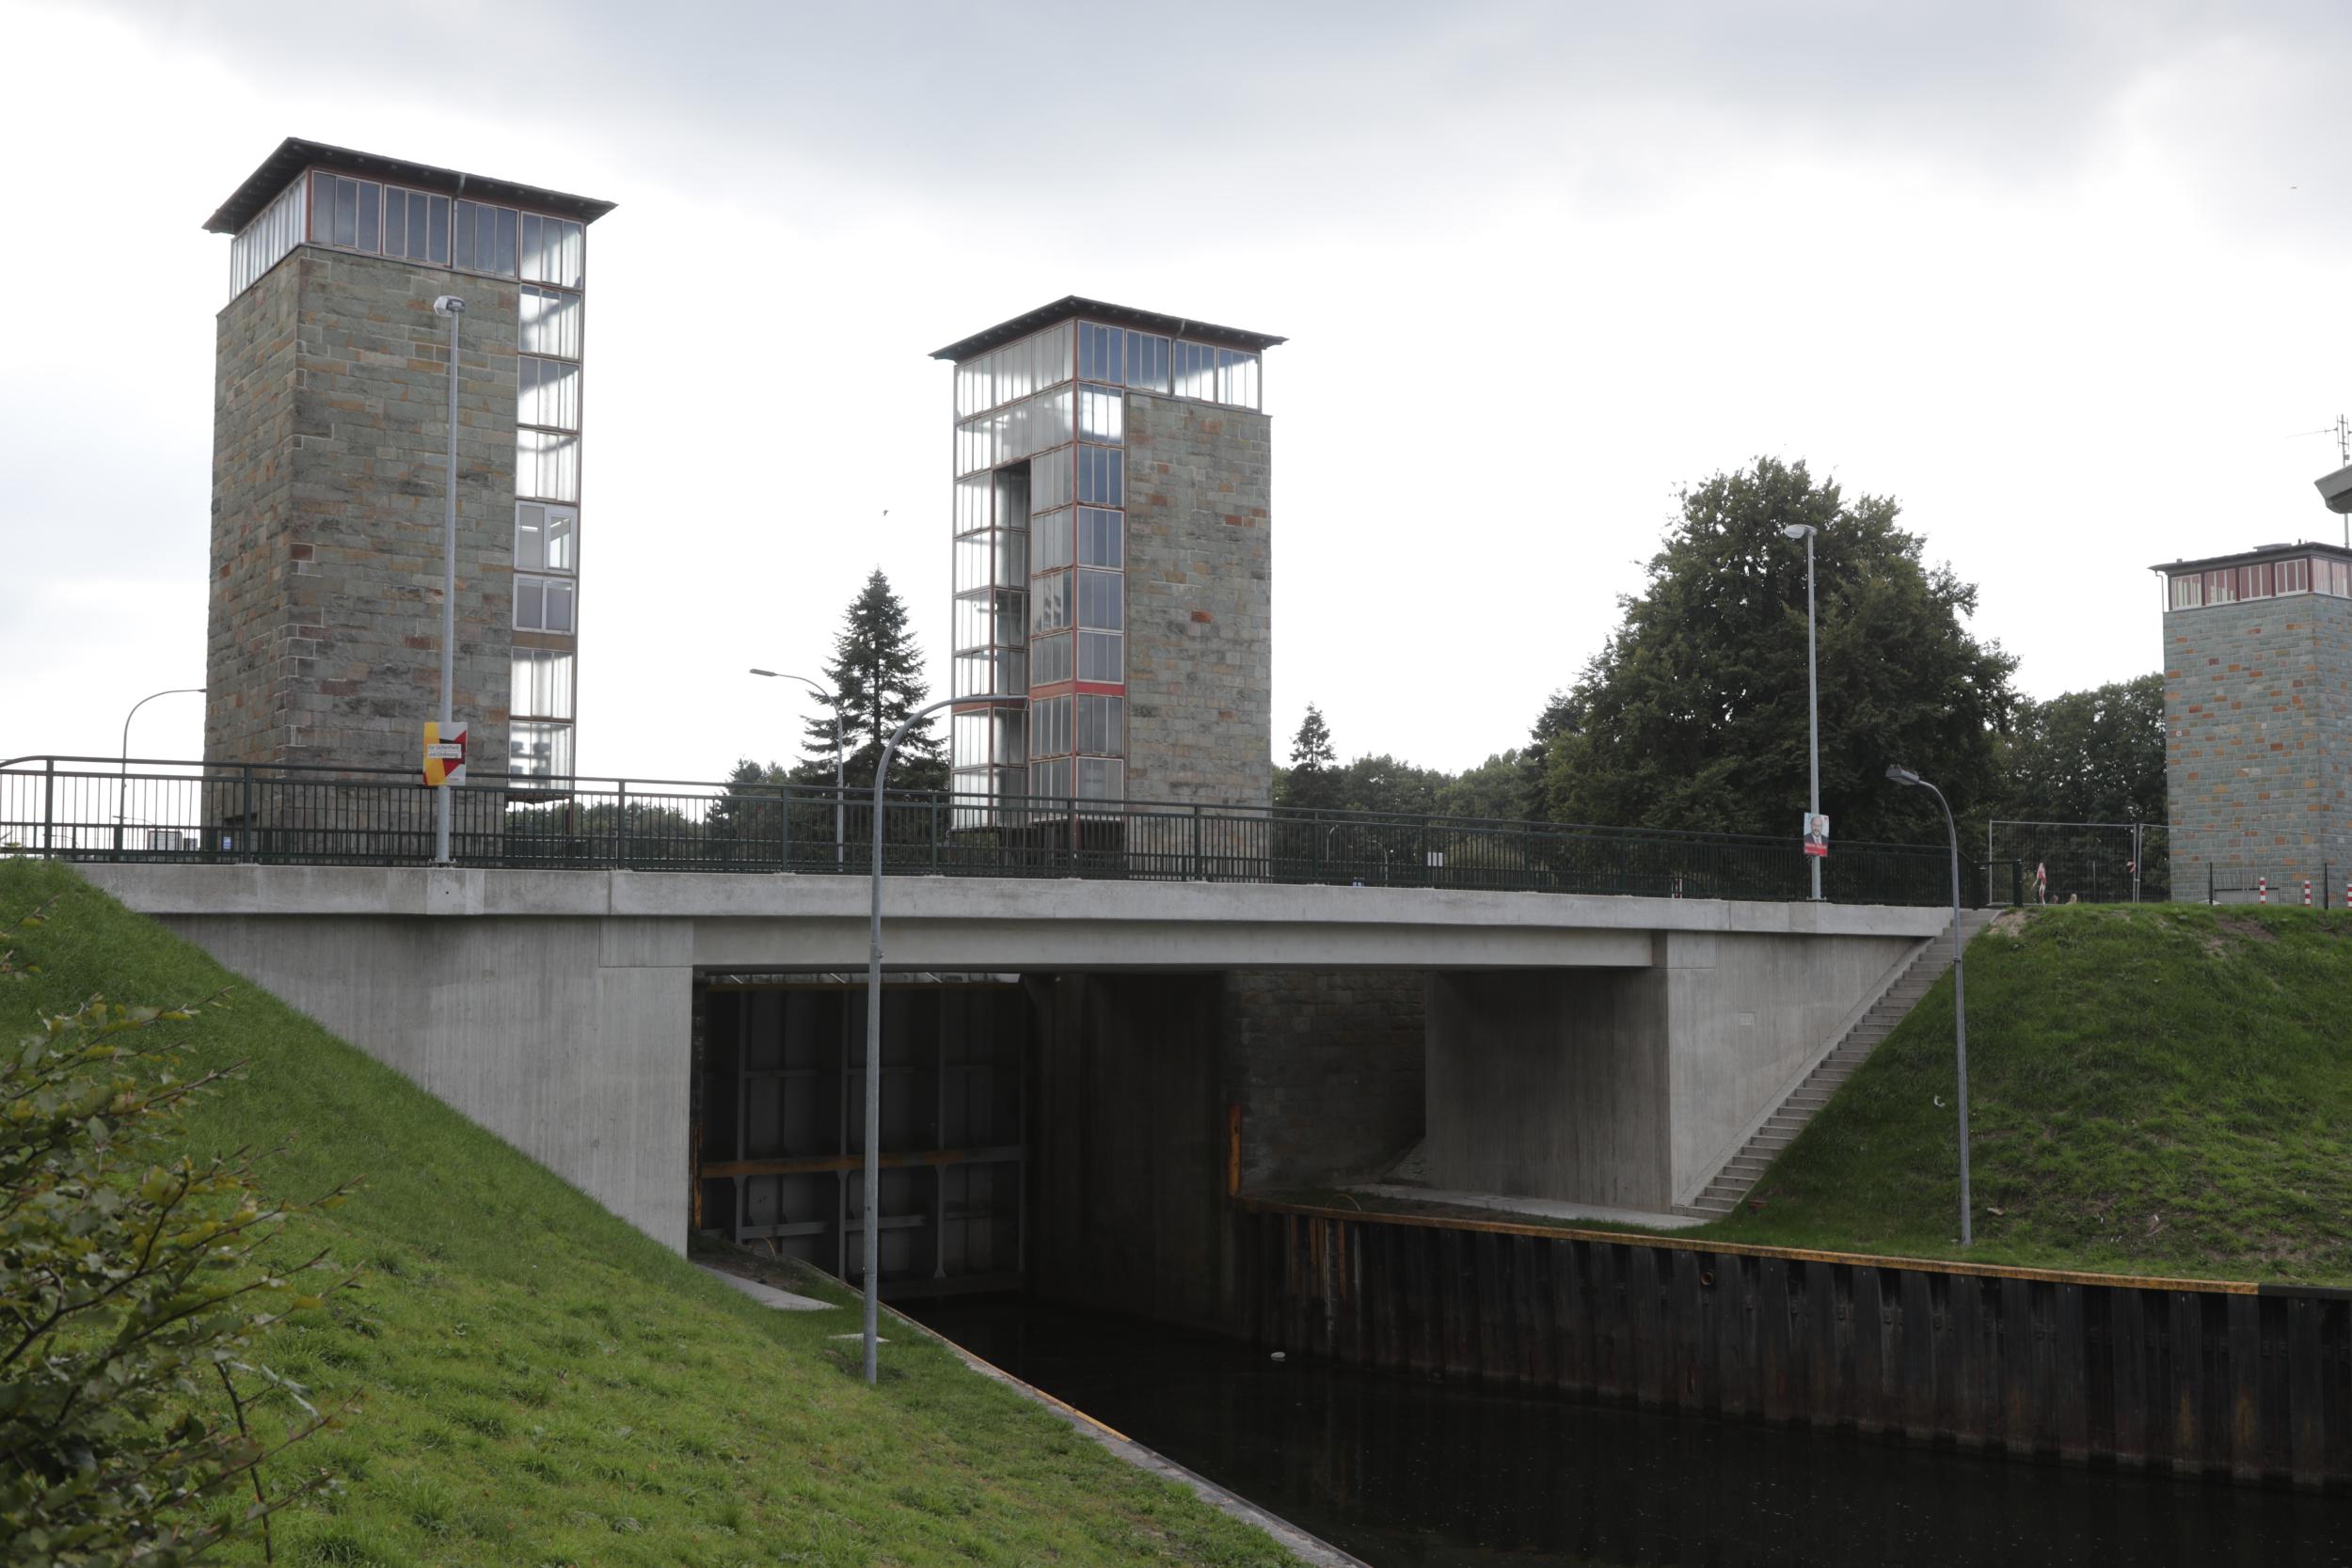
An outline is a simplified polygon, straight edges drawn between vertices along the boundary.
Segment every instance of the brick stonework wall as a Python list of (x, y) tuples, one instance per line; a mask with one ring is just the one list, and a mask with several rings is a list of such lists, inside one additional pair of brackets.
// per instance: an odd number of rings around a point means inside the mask
[(1425, 974), (1380, 972), (1237, 972), (1227, 975), (1223, 1046), (1225, 1092), (1243, 1112), (1242, 1180), (1245, 1190), (1322, 1185), (1375, 1175), (1422, 1138), (1426, 1100)]
[(471, 726), (469, 765), (488, 773), (504, 771), (511, 641), (517, 294), (510, 283), (302, 245), (218, 316), (206, 757), (221, 760), (419, 768), (421, 722), (437, 714), (447, 428), (447, 322), (430, 309), (437, 293), (456, 293), (469, 302), (461, 328), (456, 708)]
[(2328, 874), (2340, 884), (2352, 871), (2352, 832), (2347, 832), (2347, 789), (2352, 774), (2352, 600), (2299, 594), (2172, 611), (2164, 614), (2168, 785), (2172, 881), (2176, 898), (2202, 897), (2209, 867), (2272, 877), (2275, 886)]
[(294, 468), (294, 422), (298, 269), (289, 259), (231, 302), (217, 317), (207, 659), (205, 757), (245, 760), (272, 758), (289, 741), (293, 723), (285, 703), (292, 693), (281, 678), (281, 649), (289, 609), (281, 583), (300, 567), (284, 542)]
[(1125, 408), (1127, 531), (1126, 556), (1127, 795), (1137, 800), (1265, 806), (1271, 792), (1270, 420), (1262, 414), (1128, 391)]

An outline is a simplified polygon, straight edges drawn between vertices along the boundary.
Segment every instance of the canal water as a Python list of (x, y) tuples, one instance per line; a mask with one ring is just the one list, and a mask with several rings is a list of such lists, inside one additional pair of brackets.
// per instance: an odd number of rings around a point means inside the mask
[(2352, 1499), (1992, 1458), (1878, 1439), (1660, 1414), (1293, 1359), (1181, 1331), (1000, 1295), (920, 1303), (912, 1314), (973, 1352), (1183, 1465), (1380, 1568), (1469, 1568), (1503, 1562), (1803, 1568), (2143, 1564), (2352, 1566)]

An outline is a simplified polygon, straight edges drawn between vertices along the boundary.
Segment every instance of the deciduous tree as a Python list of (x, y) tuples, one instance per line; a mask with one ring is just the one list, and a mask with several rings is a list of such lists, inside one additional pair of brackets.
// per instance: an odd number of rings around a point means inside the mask
[(1645, 589), (1623, 601), (1624, 620), (1546, 721), (1543, 803), (1552, 819), (1681, 830), (1732, 831), (1795, 837), (1807, 795), (1805, 548), (1782, 533), (1792, 523), (1815, 527), (1823, 803), (1839, 838), (1942, 842), (1944, 820), (1926, 792), (1895, 788), (1883, 779), (1887, 763), (1902, 762), (1939, 784), (1962, 814), (1985, 804), (2000, 787), (1996, 736), (2010, 716), (2012, 657), (1968, 629), (1978, 593), (1945, 566), (1923, 563), (1923, 540), (1899, 527), (1894, 499), (1864, 496), (1849, 501), (1835, 483), (1816, 483), (1804, 465), (1763, 458), (1742, 472), (1721, 474), (1684, 493), (1682, 515), (1649, 563)]

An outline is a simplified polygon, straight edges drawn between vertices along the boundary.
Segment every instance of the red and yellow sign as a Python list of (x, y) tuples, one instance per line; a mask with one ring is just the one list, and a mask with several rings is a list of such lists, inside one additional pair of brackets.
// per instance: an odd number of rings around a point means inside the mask
[(423, 750), (422, 775), (424, 784), (429, 787), (464, 784), (468, 726), (464, 721), (446, 724), (430, 720), (423, 725)]

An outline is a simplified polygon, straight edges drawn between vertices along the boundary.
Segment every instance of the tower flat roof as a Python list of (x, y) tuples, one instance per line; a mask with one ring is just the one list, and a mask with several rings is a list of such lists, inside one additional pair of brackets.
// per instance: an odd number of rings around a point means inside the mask
[(1256, 352), (1287, 341), (1284, 337), (1246, 330), (1071, 295), (1006, 321), (932, 353), (932, 358), (961, 361), (1065, 320), (1082, 317), (1172, 337)]
[(616, 203), (289, 136), (256, 167), (202, 227), (209, 232), (240, 233), (305, 167), (317, 163), (358, 176), (417, 185), (428, 189), (530, 208), (590, 223), (612, 210)]
[(2174, 573), (2190, 570), (2215, 569), (2255, 562), (2272, 557), (2317, 553), (2352, 562), (2352, 550), (2342, 546), (2314, 540), (2265, 545), (2231, 554), (2154, 563), (2147, 569), (2153, 572)]

